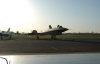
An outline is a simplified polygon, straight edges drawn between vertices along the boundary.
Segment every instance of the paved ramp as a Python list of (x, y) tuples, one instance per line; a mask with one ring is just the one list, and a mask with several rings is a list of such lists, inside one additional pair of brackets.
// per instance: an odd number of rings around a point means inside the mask
[(30, 40), (26, 39), (17, 39), (15, 40), (3, 40), (1, 41), (0, 39), (0, 53), (3, 54), (11, 54), (16, 53), (14, 54), (21, 53), (65, 53), (80, 52), (100, 52), (100, 43), (98, 42), (94, 43), (96, 42), (85, 42), (81, 41), (83, 42), (79, 41), (69, 41), (55, 40), (34, 40), (28, 39)]

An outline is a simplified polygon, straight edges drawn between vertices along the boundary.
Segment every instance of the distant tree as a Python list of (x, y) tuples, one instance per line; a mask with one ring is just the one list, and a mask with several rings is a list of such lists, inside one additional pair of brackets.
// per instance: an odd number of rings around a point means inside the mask
[(20, 35), (19, 31), (17, 31), (16, 34), (19, 35)]

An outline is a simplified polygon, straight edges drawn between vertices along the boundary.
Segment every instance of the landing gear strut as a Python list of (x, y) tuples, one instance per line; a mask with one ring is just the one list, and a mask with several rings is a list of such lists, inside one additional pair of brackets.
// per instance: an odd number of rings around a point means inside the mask
[(54, 39), (56, 39), (56, 35), (52, 35), (51, 38), (52, 39), (56, 40)]
[(11, 36), (10, 34), (9, 39), (11, 39), (12, 35)]
[(1, 41), (3, 38), (3, 36), (1, 36)]
[(39, 39), (39, 35), (37, 33), (37, 39)]
[(3, 40), (3, 37), (9, 37), (10, 40), (12, 36), (13, 35), (8, 35), (10, 36), (1, 36), (1, 40)]

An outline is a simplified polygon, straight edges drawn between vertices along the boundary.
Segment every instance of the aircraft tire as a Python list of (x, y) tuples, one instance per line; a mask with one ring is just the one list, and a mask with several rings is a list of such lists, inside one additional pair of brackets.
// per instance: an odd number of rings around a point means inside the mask
[(39, 39), (39, 36), (37, 34), (37, 39)]
[(1, 36), (1, 41), (3, 38), (3, 36)]
[(51, 35), (51, 39), (54, 39), (53, 35), (52, 37)]
[(11, 39), (12, 35), (11, 36), (10, 34), (9, 39)]

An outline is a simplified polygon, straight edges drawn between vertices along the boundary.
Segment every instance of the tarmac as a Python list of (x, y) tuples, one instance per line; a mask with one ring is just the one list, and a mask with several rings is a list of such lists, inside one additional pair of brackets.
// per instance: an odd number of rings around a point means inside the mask
[(11, 40), (0, 40), (0, 54), (33, 54), (48, 53), (89, 53), (87, 52), (91, 53), (95, 53), (100, 52), (100, 40), (96, 41), (90, 40), (42, 40), (44, 39), (40, 40), (26, 39), (13, 39)]

